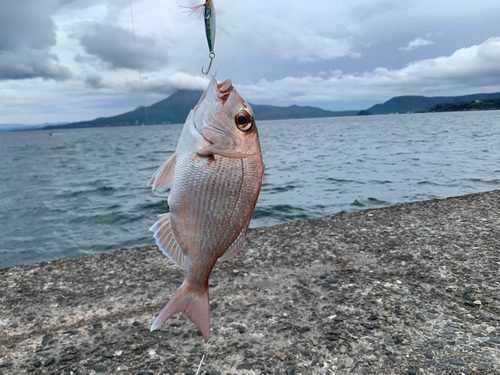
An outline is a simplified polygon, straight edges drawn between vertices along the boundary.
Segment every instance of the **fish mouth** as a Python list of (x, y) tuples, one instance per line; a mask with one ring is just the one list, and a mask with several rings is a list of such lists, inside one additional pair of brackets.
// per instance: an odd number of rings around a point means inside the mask
[(234, 87), (233, 87), (231, 79), (228, 79), (223, 82), (216, 84), (217, 89), (218, 93), (218, 98), (223, 102), (221, 103), (225, 103), (229, 97), (229, 96), (233, 90)]

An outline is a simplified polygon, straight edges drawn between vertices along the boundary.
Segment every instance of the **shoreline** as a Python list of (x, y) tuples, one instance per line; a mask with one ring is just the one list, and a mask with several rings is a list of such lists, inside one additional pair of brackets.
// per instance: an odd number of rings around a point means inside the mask
[(185, 314), (177, 314), (155, 332), (148, 332), (151, 323), (183, 281), (185, 272), (175, 266), (154, 245), (0, 270), (0, 375), (25, 373), (42, 374), (56, 373), (195, 374), (203, 354), (208, 351), (199, 374), (369, 374), (500, 373), (500, 190), (374, 209), (250, 230), (243, 249), (234, 259), (216, 264), (210, 279), (211, 341), (206, 345), (197, 328)]

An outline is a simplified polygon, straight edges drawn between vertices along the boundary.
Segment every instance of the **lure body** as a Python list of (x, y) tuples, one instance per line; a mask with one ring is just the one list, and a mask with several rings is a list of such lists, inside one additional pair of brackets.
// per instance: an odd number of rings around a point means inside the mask
[(206, 36), (210, 54), (214, 53), (214, 48), (216, 29), (216, 22), (214, 5), (212, 0), (208, 0), (204, 5), (205, 7), (204, 11), (205, 27)]
[(202, 73), (207, 75), (209, 74), (212, 62), (215, 57), (214, 49), (216, 29), (216, 21), (214, 5), (213, 0), (207, 0), (206, 2), (200, 5), (192, 7), (188, 7), (180, 6), (191, 10), (184, 12), (192, 14), (197, 10), (203, 7), (204, 9), (203, 14), (204, 18), (205, 28), (206, 37), (209, 49), (209, 53), (210, 63), (206, 72), (202, 69)]
[(214, 54), (214, 51), (216, 23), (214, 4), (213, 0), (208, 0), (204, 3), (196, 6), (191, 7), (179, 6), (190, 10), (182, 12), (185, 13), (191, 13), (188, 15), (191, 15), (199, 9), (204, 8), (203, 12), (205, 27), (205, 31), (208, 45), (209, 49), (210, 55)]

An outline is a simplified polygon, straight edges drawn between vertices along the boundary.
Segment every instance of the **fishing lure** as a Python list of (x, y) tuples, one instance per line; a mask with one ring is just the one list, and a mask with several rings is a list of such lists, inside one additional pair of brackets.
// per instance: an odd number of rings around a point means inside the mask
[(180, 6), (184, 8), (190, 9), (188, 11), (184, 11), (184, 13), (191, 13), (188, 15), (191, 15), (200, 8), (204, 8), (203, 15), (204, 15), (205, 31), (208, 45), (209, 49), (209, 55), (210, 61), (209, 66), (206, 72), (202, 69), (202, 74), (208, 75), (214, 58), (215, 58), (214, 47), (215, 40), (216, 22), (214, 4), (213, 0), (208, 0), (204, 3), (196, 6), (190, 7)]

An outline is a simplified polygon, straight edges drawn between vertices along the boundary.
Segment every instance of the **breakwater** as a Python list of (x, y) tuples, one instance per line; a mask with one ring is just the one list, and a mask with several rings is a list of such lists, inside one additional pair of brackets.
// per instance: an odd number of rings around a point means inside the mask
[(0, 270), (0, 374), (51, 373), (195, 374), (202, 356), (207, 353), (199, 374), (359, 374), (476, 373), (499, 374), (500, 367), (500, 194), (500, 190), (435, 200), (251, 229), (242, 252), (232, 260), (217, 264), (210, 279), (211, 341), (206, 344), (195, 326), (184, 313), (167, 320), (159, 331), (149, 332), (150, 324), (183, 280), (185, 272), (174, 266), (154, 245)]

